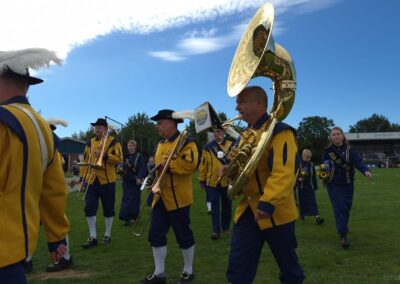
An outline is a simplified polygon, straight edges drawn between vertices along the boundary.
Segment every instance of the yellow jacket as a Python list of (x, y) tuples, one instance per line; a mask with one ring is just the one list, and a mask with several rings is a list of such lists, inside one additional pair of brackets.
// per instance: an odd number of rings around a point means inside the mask
[[(250, 178), (248, 182), (243, 189), (244, 196), (241, 202), (237, 206), (234, 219), (236, 223), (249, 205), (253, 213), (258, 209), (268, 213), (273, 217), (266, 219), (259, 220), (260, 229), (266, 229), (278, 225), (289, 223), (297, 219), (297, 209), (293, 190), (299, 165), (297, 157), (297, 144), (295, 130), (288, 125), (284, 123), (279, 122), (275, 127), (272, 138), (263, 155), (255, 172)], [(259, 141), (268, 121), (268, 115), (264, 114), (259, 120), (252, 129), (257, 131), (257, 142)], [(240, 141), (240, 146), (244, 141)]]
[[(115, 166), (122, 162), (123, 158), (121, 145), (114, 137), (108, 136), (105, 147), (103, 159), (102, 167), (98, 168), (87, 168), (87, 165), (80, 168), (82, 178), (86, 172), (86, 179), (91, 185), (98, 178), (101, 185), (108, 183), (112, 183), (116, 181), (116, 175)], [(100, 145), (100, 139), (93, 138), (89, 140), (85, 148), (84, 155), (84, 161), (85, 163), (89, 162), (89, 156), (90, 158), (90, 163), (93, 164), (98, 160), (95, 158), (94, 151), (98, 149), (101, 151), (102, 149), (102, 145)], [(94, 154), (90, 155), (91, 151)]]
[[(193, 203), (192, 176), (198, 165), (198, 151), (195, 142), (188, 138), (184, 147), (179, 153), (177, 158), (171, 161), (169, 170), (166, 175), (163, 183), (161, 187), (161, 197), (168, 212), (174, 210), (191, 205)], [(164, 161), (168, 157), (178, 140), (179, 131), (173, 136), (166, 140), (159, 142), (155, 156), (155, 161), (156, 165)]]
[[(31, 108), (26, 97), (15, 97), (4, 102), (0, 108), (0, 156), (2, 160), (0, 166), (0, 268), (22, 260), (33, 253), (36, 248), (39, 232), (40, 222), (44, 225), (47, 240), (52, 251), (60, 242), (64, 242), (69, 229), (69, 222), (65, 215), (67, 192), (60, 158), (56, 153), (54, 145), (53, 135), (48, 123)], [(34, 119), (30, 119), (30, 114)]]
[[(202, 152), (202, 156), (199, 168), (199, 174), (198, 178), (200, 182), (205, 182), (206, 186), (216, 187), (219, 176), (218, 175), (218, 170), (220, 166), (224, 163), (225, 165), (227, 155), (230, 150), (232, 143), (233, 142), (225, 140), (219, 144), (215, 141), (210, 142), (205, 145)], [(226, 179), (221, 180), (221, 186), (225, 187), (229, 185)], [(224, 156), (220, 159), (217, 158), (218, 152), (223, 152)]]

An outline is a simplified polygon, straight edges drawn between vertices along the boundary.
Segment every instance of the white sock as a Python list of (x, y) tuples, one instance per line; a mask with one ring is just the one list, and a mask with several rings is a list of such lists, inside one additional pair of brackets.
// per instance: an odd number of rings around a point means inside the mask
[(105, 236), (111, 236), (111, 232), (113, 220), (113, 217), (107, 217), (109, 218), (105, 218), (105, 223), (106, 227)]
[(211, 202), (207, 202), (207, 207), (208, 211), (211, 211)]
[(97, 234), (96, 236), (96, 216), (90, 216), (92, 217), (87, 217), (87, 221), (89, 228), (90, 237), (92, 238), (96, 238)]
[(155, 266), (155, 269), (154, 274), (158, 276), (164, 276), (165, 274), (165, 260), (167, 252), (167, 246), (164, 246), (160, 247), (152, 247), (153, 254)]
[(31, 261), (32, 259), (32, 255), (30, 255), (24, 260), (27, 262)]
[(193, 246), (187, 249), (181, 249), (183, 255), (184, 261), (184, 267), (183, 271), (187, 272), (191, 274), (193, 273), (193, 267), (192, 269), (193, 264), (194, 252), (194, 244)]
[(67, 234), (66, 239), (66, 251), (63, 256), (66, 260), (69, 260), (70, 259), (69, 246), (69, 238)]

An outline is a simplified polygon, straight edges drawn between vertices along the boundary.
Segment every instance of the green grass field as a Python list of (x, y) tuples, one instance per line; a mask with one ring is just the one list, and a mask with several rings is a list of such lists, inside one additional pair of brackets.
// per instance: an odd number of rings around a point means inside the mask
[[(346, 251), (342, 250), (335, 228), (332, 209), (325, 189), (321, 187), (317, 193), (318, 203), (321, 215), (326, 220), (322, 226), (317, 226), (313, 218), (296, 222), (298, 245), (297, 253), (306, 275), (306, 283), (389, 283), (400, 279), (400, 169), (375, 169), (374, 177), (370, 180), (358, 174), (356, 178), (356, 189), (350, 221), (350, 234), (351, 248)], [(126, 227), (117, 219), (122, 189), (118, 185), (116, 208), (117, 217), (114, 222), (111, 245), (105, 247), (101, 245), (89, 250), (83, 250), (80, 245), (88, 238), (88, 230), (83, 211), (84, 202), (76, 199), (76, 193), (69, 195), (68, 214), (71, 224), (70, 243), (75, 265), (73, 269), (59, 274), (50, 274), (44, 273), (46, 267), (50, 262), (46, 243), (42, 233), (38, 249), (34, 256), (34, 271), (28, 276), (29, 283), (136, 283), (147, 274), (153, 272), (153, 257), (146, 233), (141, 237), (133, 237), (132, 227)], [(194, 283), (227, 283), (225, 276), (229, 251), (229, 236), (225, 236), (217, 241), (211, 241), (211, 216), (206, 214), (205, 194), (194, 182), (195, 202), (191, 210), (192, 227), (196, 241), (194, 267), (196, 278)], [(183, 264), (181, 252), (176, 243), (174, 235), (171, 229), (168, 239), (169, 243), (166, 264), (167, 283), (176, 283), (182, 270)], [(255, 283), (279, 283), (277, 266), (265, 244)], [(104, 219), (99, 209), (97, 232), (99, 239), (104, 233)]]

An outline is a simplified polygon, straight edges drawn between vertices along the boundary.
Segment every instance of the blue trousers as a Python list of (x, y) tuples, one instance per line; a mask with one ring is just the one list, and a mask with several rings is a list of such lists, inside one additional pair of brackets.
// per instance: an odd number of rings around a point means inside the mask
[(124, 180), (122, 184), (123, 192), (119, 214), (119, 219), (126, 221), (133, 219), (137, 219), (140, 210), (141, 196), (140, 185), (137, 185), (135, 180)]
[(181, 208), (171, 211), (167, 211), (162, 200), (160, 199), (155, 206), (151, 218), (151, 223), (149, 232), (148, 239), (152, 247), (161, 247), (167, 245), (167, 234), (171, 226), (173, 229), (175, 234), (176, 240), (179, 245), (181, 249), (187, 249), (194, 245), (194, 236), (192, 231), (190, 227), (190, 206), (185, 207)]
[(328, 194), (333, 207), (336, 224), (336, 229), (339, 234), (344, 234), (348, 232), (348, 224), (349, 220), (350, 212), (352, 206), (354, 191), (354, 184), (343, 184), (339, 185), (335, 184), (327, 184)]
[(99, 182), (97, 178), (92, 185), (89, 185), (85, 198), (85, 206), (84, 210), (85, 212), (85, 216), (88, 217), (96, 216), (98, 205), (99, 198), (101, 199), (103, 210), (103, 216), (107, 218), (108, 217), (113, 217), (115, 214), (114, 206), (115, 202), (115, 183), (110, 183), (102, 185)]
[(318, 207), (317, 207), (315, 190), (311, 188), (304, 188), (298, 187), (298, 194), (299, 198), (298, 198), (300, 213), (301, 217), (308, 216), (314, 216), (319, 215)]
[(290, 223), (263, 230), (260, 229), (250, 208), (248, 208), (235, 225), (233, 229), (227, 274), (228, 281), (233, 284), (251, 284), (255, 278), (262, 249), (266, 240), (272, 253), (280, 269), (280, 282), (294, 284), (303, 283), (304, 278), (304, 273), (298, 261), (297, 255), (295, 251), (297, 244), (295, 233), (295, 222)]
[(0, 283), (5, 284), (25, 284), (27, 283), (25, 275), (25, 272), (21, 263), (22, 262), (19, 262), (5, 267), (1, 267), (0, 270)]
[(211, 198), (210, 194), (209, 190), (210, 191), (209, 187), (206, 187), (206, 191), (205, 189), (206, 193), (206, 202), (211, 202)]
[(223, 187), (219, 186), (215, 187), (209, 187), (208, 185), (207, 190), (210, 194), (212, 213), (211, 211), (212, 219), (212, 231), (215, 233), (220, 234), (222, 227), (222, 231), (229, 230), (231, 220), (232, 212), (232, 204), (231, 200), (227, 197), (227, 187)]

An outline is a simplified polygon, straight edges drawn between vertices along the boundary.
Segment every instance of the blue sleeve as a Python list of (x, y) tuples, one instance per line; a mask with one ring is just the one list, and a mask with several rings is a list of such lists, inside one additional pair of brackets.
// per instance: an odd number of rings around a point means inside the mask
[(324, 150), (322, 157), (322, 162), (327, 161), (325, 160), (330, 160), (329, 156), (328, 155), (328, 150)]
[(316, 174), (315, 166), (313, 164), (312, 166), (313, 168), (312, 181), (314, 189), (315, 190), (319, 189), (318, 188), (318, 184)]
[(137, 177), (140, 179), (144, 179), (146, 176), (146, 168), (144, 162), (143, 156), (139, 154), (138, 160), (137, 163), (137, 168), (138, 172)]
[(350, 160), (351, 164), (352, 164), (363, 174), (367, 171), (369, 171), (369, 168), (364, 164), (363, 160), (359, 154), (353, 149), (355, 148), (350, 147)]
[(67, 243), (66, 239), (64, 239), (59, 241), (53, 242), (48, 242), (48, 249), (50, 253), (53, 252), (55, 252), (59, 246), (60, 245), (62, 244), (67, 245)]

